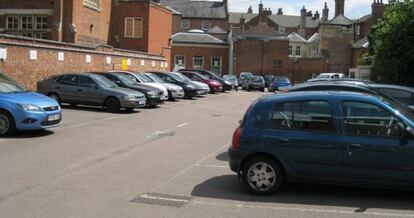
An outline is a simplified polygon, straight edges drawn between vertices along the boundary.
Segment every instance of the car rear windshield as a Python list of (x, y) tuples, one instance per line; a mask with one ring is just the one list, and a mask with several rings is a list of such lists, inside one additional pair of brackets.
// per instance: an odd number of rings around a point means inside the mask
[(22, 92), (26, 92), (27, 90), (22, 86), (12, 79), (7, 76), (3, 74), (0, 74), (0, 93), (11, 93)]
[(265, 80), (261, 77), (253, 77), (251, 80), (254, 82), (262, 82)]
[(274, 81), (278, 82), (289, 83), (290, 83), (290, 80), (286, 77), (275, 77)]
[(117, 85), (109, 79), (102, 75), (100, 75), (94, 74), (89, 76), (93, 79), (94, 79), (94, 81), (102, 87), (109, 88), (113, 87), (117, 87)]

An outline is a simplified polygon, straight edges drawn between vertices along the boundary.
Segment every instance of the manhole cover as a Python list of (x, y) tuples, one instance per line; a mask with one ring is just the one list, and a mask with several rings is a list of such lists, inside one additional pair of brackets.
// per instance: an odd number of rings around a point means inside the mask
[(190, 202), (192, 198), (190, 197), (185, 196), (173, 195), (158, 193), (145, 193), (130, 201), (132, 202), (146, 204), (156, 205), (174, 207), (182, 207), (186, 204)]

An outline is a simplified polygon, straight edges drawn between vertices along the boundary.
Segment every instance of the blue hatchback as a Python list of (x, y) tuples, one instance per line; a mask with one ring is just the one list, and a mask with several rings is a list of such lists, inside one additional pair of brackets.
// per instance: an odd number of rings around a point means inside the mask
[(377, 96), (353, 92), (328, 92), (297, 92), (263, 97), (252, 104), (248, 110), (240, 126), (234, 133), (232, 145), (229, 151), (231, 169), (238, 173), (247, 189), (253, 194), (270, 194), (280, 190), (284, 182), (305, 182), (391, 188), (414, 189), (414, 117), (409, 111), (394, 101)]
[(59, 125), (62, 117), (59, 104), (54, 100), (46, 96), (33, 92), (29, 92), (15, 81), (4, 74), (0, 73), (0, 136), (9, 136), (14, 134), (18, 130), (34, 130), (51, 128)]
[(268, 87), (268, 91), (271, 92), (279, 91), (279, 88), (285, 87), (289, 87), (290, 88), (292, 84), (288, 77), (284, 76), (275, 76), (271, 82)]

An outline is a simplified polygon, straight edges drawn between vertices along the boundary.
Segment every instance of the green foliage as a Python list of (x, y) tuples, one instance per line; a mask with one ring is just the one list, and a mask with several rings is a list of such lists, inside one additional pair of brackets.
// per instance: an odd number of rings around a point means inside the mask
[(378, 80), (381, 82), (408, 85), (414, 86), (414, 0), (390, 0), (390, 4), (387, 8), (383, 18), (378, 24), (374, 26), (370, 37), (371, 47), (372, 45), (371, 51), (374, 54), (372, 80)]
[(358, 65), (372, 65), (373, 61), (374, 56), (373, 58), (373, 56), (368, 54), (364, 54), (361, 58), (358, 59)]

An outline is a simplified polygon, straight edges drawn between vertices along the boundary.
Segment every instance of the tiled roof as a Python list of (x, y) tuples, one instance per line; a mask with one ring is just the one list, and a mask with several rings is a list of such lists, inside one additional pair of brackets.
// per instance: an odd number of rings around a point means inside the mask
[(319, 39), (320, 39), (320, 37), (319, 33), (316, 33), (312, 35), (307, 41), (308, 42), (313, 42)]
[(336, 17), (331, 21), (330, 20), (330, 24), (336, 25), (347, 26), (351, 25), (354, 23), (351, 20), (346, 17), (342, 15), (340, 15)]
[[(301, 23), (301, 16), (283, 15), (271, 15), (269, 16), (268, 16), (272, 21), (279, 25), (284, 27), (297, 28)], [(320, 20), (316, 19), (313, 19), (313, 17), (307, 16), (306, 19), (306, 27), (311, 28), (317, 28), (319, 25)]]
[(240, 18), (243, 17), (245, 18), (245, 22), (247, 22), (251, 19), (257, 16), (257, 14), (249, 13), (236, 13), (233, 12), (229, 13), (229, 23), (232, 24), (239, 24), (240, 22)]
[(298, 34), (294, 32), (290, 34), (286, 37), (288, 38), (290, 42), (299, 42), (303, 43), (307, 42), (307, 40), (303, 38), (303, 37)]
[(176, 34), (171, 37), (172, 43), (187, 43), (206, 44), (216, 44), (218, 45), (225, 44), (225, 42), (209, 34), (205, 33), (197, 33), (185, 32), (181, 32)]
[(227, 34), (227, 31), (224, 30), (218, 26), (216, 26), (214, 27), (209, 30), (208, 31), (209, 34)]
[(188, 0), (159, 0), (162, 5), (170, 7), (175, 10), (181, 13), (184, 18), (226, 18), (227, 16), (226, 5), (222, 2), (202, 1)]

